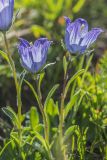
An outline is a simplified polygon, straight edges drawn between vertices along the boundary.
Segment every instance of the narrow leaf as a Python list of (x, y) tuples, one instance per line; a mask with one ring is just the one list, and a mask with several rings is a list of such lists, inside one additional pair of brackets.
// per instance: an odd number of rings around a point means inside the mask
[(7, 142), (4, 146), (0, 153), (0, 157), (2, 157), (3, 153), (5, 153), (5, 151), (11, 143), (12, 141), (12, 140), (8, 142)]
[(24, 80), (29, 87), (33, 93), (39, 105), (39, 101), (38, 96), (35, 90), (32, 85), (33, 84), (31, 84), (26, 80)]
[(54, 99), (50, 99), (48, 104), (46, 104), (48, 105), (44, 107), (47, 107), (45, 109), (46, 113), (53, 117), (57, 115), (59, 115), (58, 104), (57, 103), (55, 104), (53, 100)]
[(56, 84), (50, 91), (48, 94), (47, 98), (46, 98), (44, 106), (48, 106), (47, 105), (50, 99), (56, 90), (58, 89), (59, 85), (60, 84)]
[(68, 114), (69, 113), (76, 102), (79, 94), (81, 90), (77, 91), (79, 92), (75, 92), (77, 93), (73, 95), (70, 101), (66, 106), (64, 112), (64, 117), (66, 118)]
[(3, 112), (11, 119), (14, 125), (18, 126), (19, 125), (17, 115), (16, 114), (11, 107), (4, 107), (6, 108), (2, 108)]
[(0, 50), (0, 54), (4, 60), (5, 59), (9, 64), (9, 60), (8, 57), (6, 53)]
[(35, 136), (41, 143), (44, 147), (47, 152), (48, 152), (48, 147), (46, 143), (44, 138), (37, 132), (35, 132)]
[(42, 81), (45, 75), (45, 73), (41, 73), (40, 75), (39, 82), (39, 88), (40, 88)]
[(67, 70), (67, 68), (68, 64), (65, 56), (63, 58), (63, 62), (64, 74), (66, 74)]
[(74, 126), (69, 127), (66, 131), (64, 135), (64, 141), (65, 143), (67, 139), (74, 133), (77, 128), (77, 125), (72, 125)]
[(68, 90), (72, 82), (79, 76), (84, 72), (84, 69), (82, 69), (79, 71), (72, 77), (71, 78), (68, 82), (65, 89), (64, 97), (66, 97)]
[(32, 107), (30, 111), (30, 120), (31, 126), (33, 130), (35, 129), (39, 122), (39, 117), (36, 107)]

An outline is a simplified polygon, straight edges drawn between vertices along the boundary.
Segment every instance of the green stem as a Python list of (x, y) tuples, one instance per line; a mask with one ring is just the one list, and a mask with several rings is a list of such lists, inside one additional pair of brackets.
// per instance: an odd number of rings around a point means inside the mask
[(22, 140), (21, 136), (22, 138), (21, 134), (22, 136), (21, 131), (21, 97), (20, 88), (17, 76), (17, 74), (14, 62), (10, 53), (7, 39), (6, 34), (7, 33), (3, 33), (5, 45), (6, 50), (9, 61), (9, 64), (13, 73), (13, 76), (15, 84), (17, 95), (17, 99), (18, 113), (18, 117), (19, 123), (18, 130), (20, 142), (19, 149), (19, 157), (21, 157), (21, 148), (20, 150), (21, 146), (20, 148), (21, 144), (21, 138)]
[(66, 152), (64, 147), (63, 149), (63, 135), (64, 121), (64, 108), (65, 94), (65, 90), (67, 79), (67, 70), (65, 74), (64, 73), (64, 77), (63, 90), (61, 96), (61, 100), (60, 113), (60, 118), (59, 131), (60, 144), (62, 148), (62, 154), (63, 160), (66, 160)]
[(64, 75), (64, 79), (63, 90), (61, 96), (61, 101), (60, 114), (60, 133), (62, 137), (63, 135), (63, 131), (64, 123), (63, 125), (64, 121), (64, 107), (65, 95), (64, 97), (66, 83), (66, 74)]
[(48, 126), (47, 117), (44, 111), (44, 108), (42, 102), (42, 96), (40, 88), (38, 82), (38, 80), (36, 80), (37, 84), (37, 88), (38, 98), (39, 108), (41, 112), (42, 115), (45, 128), (44, 129), (45, 135), (45, 139), (48, 145), (49, 145), (49, 136), (48, 129), (49, 131)]
[(7, 53), (7, 55), (9, 60), (10, 66), (12, 70), (15, 83), (16, 89), (17, 92), (18, 90), (18, 84), (16, 71), (15, 66), (13, 61), (9, 50), (8, 43), (6, 36), (6, 33), (3, 33), (4, 38), (5, 46)]
[(107, 159), (107, 144), (105, 147), (105, 160)]
[(49, 159), (52, 160), (53, 159), (49, 146), (49, 133), (48, 122), (46, 113), (44, 112), (44, 108), (42, 102), (42, 96), (39, 84), (37, 78), (36, 80), (37, 86), (38, 100), (39, 108), (41, 112), (43, 118), (44, 128), (45, 140), (49, 150)]
[[(81, 82), (81, 86), (83, 86), (86, 74), (90, 66), (93, 56), (93, 53), (89, 58), (87, 62), (87, 63), (84, 74), (83, 74)], [(83, 60), (84, 62), (84, 58), (85, 58), (83, 54)]]

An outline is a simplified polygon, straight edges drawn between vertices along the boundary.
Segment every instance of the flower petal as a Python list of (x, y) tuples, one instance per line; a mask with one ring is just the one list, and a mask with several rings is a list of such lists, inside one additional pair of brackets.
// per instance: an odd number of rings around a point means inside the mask
[(29, 48), (20, 47), (19, 50), (22, 64), (23, 67), (30, 71), (32, 70), (31, 68), (32, 66), (32, 62), (33, 64), (32, 60), (30, 50)]
[(80, 33), (82, 39), (88, 32), (88, 24), (86, 20), (81, 18), (77, 18), (79, 19), (76, 19), (76, 22), (80, 23)]
[(66, 27), (70, 25), (72, 23), (70, 18), (65, 16), (64, 17), (64, 18), (66, 22)]
[(38, 39), (34, 42), (35, 47), (36, 46), (40, 46), (39, 45), (43, 44), (49, 40), (46, 38), (40, 38)]
[(49, 48), (51, 43), (53, 42), (47, 40), (49, 39), (46, 38), (41, 38), (37, 40), (36, 40), (34, 44), (34, 47), (32, 49), (36, 51), (31, 53), (33, 53), (32, 57), (33, 55), (33, 58), (34, 62), (38, 62), (43, 61), (41, 60), (45, 58), (43, 57), (47, 57), (48, 48)]
[(30, 45), (28, 41), (22, 38), (19, 38), (20, 42), (20, 46), (21, 45), (24, 47), (30, 47)]
[(102, 34), (103, 30), (99, 28), (94, 28), (90, 31), (89, 31), (83, 39), (80, 45), (82, 46), (86, 46), (88, 48), (91, 44), (95, 42), (97, 38), (100, 34), (101, 32)]
[(69, 38), (70, 45), (75, 44), (79, 44), (81, 36), (80, 38), (80, 24), (78, 22), (74, 22), (71, 27), (70, 38), (70, 40)]
[(41, 62), (42, 58), (42, 46), (41, 45), (37, 47), (33, 46), (32, 49), (32, 56), (33, 62)]
[(10, 27), (12, 23), (13, 14), (14, 6), (14, 0), (1, 0), (3, 1), (0, 0), (0, 30), (3, 31), (7, 31)]
[(33, 62), (32, 63), (31, 50), (32, 46), (30, 46), (29, 42), (26, 40), (22, 38), (20, 38), (20, 42), (18, 46), (18, 51), (20, 55), (22, 66), (28, 70), (31, 71), (32, 64)]
[(9, 0), (0, 0), (0, 13), (5, 7), (9, 6)]

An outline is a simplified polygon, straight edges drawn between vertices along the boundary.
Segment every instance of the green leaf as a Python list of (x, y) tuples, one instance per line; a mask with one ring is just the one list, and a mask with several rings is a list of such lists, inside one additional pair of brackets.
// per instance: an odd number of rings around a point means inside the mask
[(52, 62), (54, 63), (49, 63), (42, 67), (44, 68), (40, 71), (42, 71), (47, 68), (51, 66), (55, 65), (56, 62)]
[(32, 129), (35, 130), (35, 129), (39, 122), (39, 117), (36, 107), (31, 107), (30, 112), (30, 121)]
[(0, 158), (2, 156), (8, 146), (10, 145), (11, 141), (10, 141), (6, 143), (0, 153)]
[(60, 84), (56, 84), (50, 91), (48, 94), (47, 98), (46, 98), (44, 106), (48, 106), (47, 105), (50, 99), (56, 90), (58, 89), (59, 85)]
[(78, 0), (78, 1), (74, 7), (73, 7), (72, 11), (75, 13), (79, 12), (79, 11), (83, 6), (84, 5), (86, 0)]
[(78, 110), (83, 98), (87, 93), (85, 91), (81, 90), (81, 94), (80, 97), (79, 97), (77, 102), (74, 108), (73, 109), (73, 113), (71, 118), (74, 119)]
[(44, 147), (47, 152), (48, 152), (49, 149), (45, 140), (38, 132), (34, 132), (35, 136), (41, 143)]
[(51, 0), (46, 0), (47, 11), (43, 11), (43, 13), (46, 19), (50, 20), (54, 20), (58, 17), (61, 12), (63, 8), (64, 2), (64, 0), (57, 0), (59, 1)]
[(39, 79), (39, 88), (40, 88), (42, 81), (45, 75), (45, 73), (41, 73)]
[[(19, 83), (18, 88), (18, 90), (17, 95), (18, 93), (17, 97), (17, 101), (19, 106), (22, 106), (21, 94), (22, 86), (23, 81), (26, 74), (26, 73), (25, 69), (20, 75)], [(21, 122), (24, 120), (25, 116), (23, 115), (19, 115), (21, 116), (17, 118), (21, 120)]]
[(36, 152), (35, 155), (35, 160), (42, 160), (42, 157), (40, 153), (38, 152)]
[(73, 1), (74, 0), (67, 0), (65, 5), (66, 9), (70, 9), (72, 7)]
[(12, 141), (8, 141), (4, 146), (1, 152), (0, 153), (0, 160), (10, 160), (15, 159), (16, 155), (15, 149), (15, 145), (13, 141), (11, 140)]
[(68, 82), (65, 89), (64, 97), (66, 97), (68, 90), (72, 82), (79, 76), (84, 72), (84, 69), (79, 70), (72, 78), (71, 76), (71, 78)]
[(31, 84), (26, 80), (24, 80), (28, 86), (29, 86), (35, 97), (39, 105), (39, 101), (38, 96), (35, 90), (32, 85), (33, 84)]
[(85, 68), (83, 76), (82, 75), (81, 86), (82, 86), (84, 82), (85, 77), (87, 74), (87, 72), (88, 70), (93, 57), (93, 53), (89, 58), (87, 62), (86, 68)]
[(19, 88), (19, 94), (21, 94), (21, 92), (22, 84), (26, 74), (26, 70), (24, 70), (20, 75)]
[(11, 137), (14, 141), (15, 142), (19, 145), (20, 145), (20, 142), (18, 132), (11, 132), (10, 137), (11, 135)]
[(66, 106), (64, 112), (64, 118), (66, 118), (68, 114), (71, 110), (77, 100), (78, 96), (81, 91), (81, 89), (73, 95), (70, 101)]
[(46, 107), (45, 110), (46, 113), (53, 117), (57, 115), (59, 115), (58, 104), (57, 103), (55, 104), (53, 100), (54, 99), (50, 99), (49, 102)]
[(38, 132), (43, 132), (44, 128), (44, 125), (40, 123), (37, 125), (36, 126), (35, 130)]
[(31, 30), (33, 33), (35, 37), (40, 37), (41, 35), (44, 36), (48, 37), (50, 40), (50, 35), (48, 31), (42, 27), (38, 25), (33, 25), (31, 28)]
[(11, 107), (4, 107), (6, 108), (2, 108), (3, 112), (12, 120), (13, 124), (17, 126), (17, 128), (19, 124), (17, 115), (16, 114)]
[(64, 74), (66, 74), (67, 70), (67, 68), (68, 64), (65, 56), (63, 58), (63, 62)]
[(4, 64), (3, 66), (1, 63), (0, 68), (0, 75), (4, 75), (8, 77), (12, 76), (9, 65)]
[(0, 50), (0, 54), (4, 60), (5, 59), (9, 64), (9, 60), (8, 57), (6, 53)]
[(77, 125), (72, 125), (74, 126), (69, 127), (66, 131), (64, 135), (64, 141), (65, 143), (67, 139), (74, 133), (77, 128)]

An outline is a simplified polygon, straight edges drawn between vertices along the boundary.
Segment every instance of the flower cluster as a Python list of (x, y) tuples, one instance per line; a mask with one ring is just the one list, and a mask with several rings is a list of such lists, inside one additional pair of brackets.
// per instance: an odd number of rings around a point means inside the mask
[[(97, 38), (103, 30), (100, 28), (94, 28), (90, 31), (88, 31), (88, 25), (87, 21), (81, 18), (76, 19), (74, 22), (70, 22), (72, 21), (67, 17), (65, 17), (66, 25), (65, 42), (67, 50), (71, 53), (80, 53), (80, 54), (84, 53), (87, 48), (94, 42), (95, 42)], [(21, 38), (20, 39), (20, 44), (18, 45), (18, 49), (21, 59), (22, 64), (24, 68), (33, 73), (37, 72), (45, 63), (47, 58), (47, 53), (49, 48), (51, 44), (51, 40), (50, 42), (47, 38), (41, 38), (36, 41), (35, 41), (34, 45), (30, 45), (29, 42)], [(14, 0), (0, 0), (0, 29), (2, 32), (6, 32), (10, 27), (12, 23), (13, 16)]]

